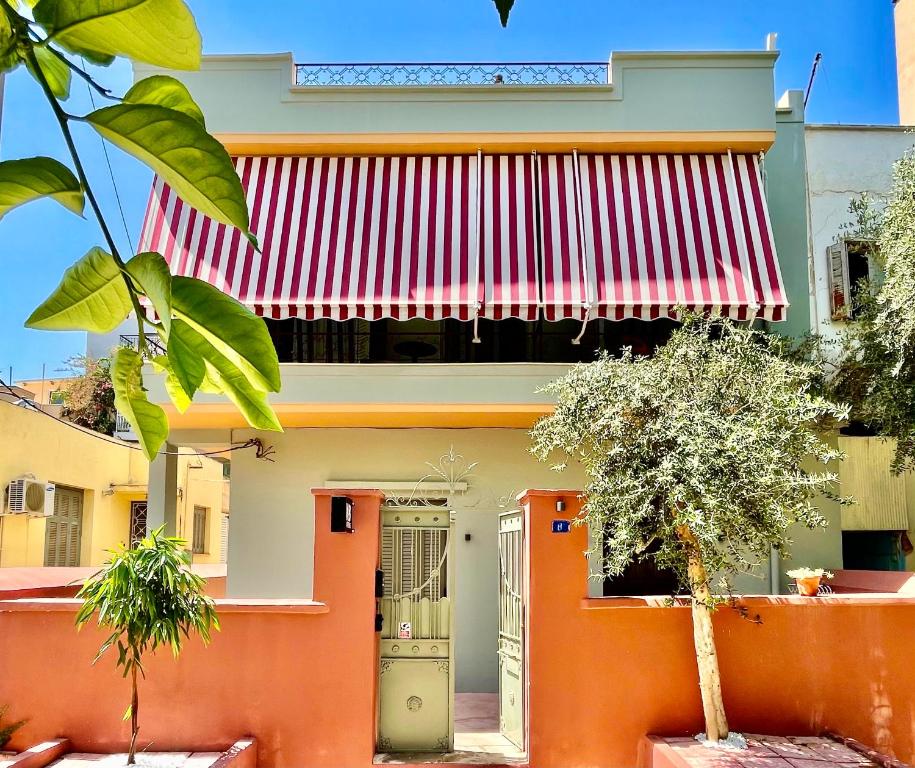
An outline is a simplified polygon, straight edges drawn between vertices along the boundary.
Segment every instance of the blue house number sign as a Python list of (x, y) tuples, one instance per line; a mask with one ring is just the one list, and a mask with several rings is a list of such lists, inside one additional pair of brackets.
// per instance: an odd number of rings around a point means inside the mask
[(552, 533), (563, 533), (561, 534), (569, 533), (570, 529), (570, 520), (565, 520), (558, 519), (552, 521)]

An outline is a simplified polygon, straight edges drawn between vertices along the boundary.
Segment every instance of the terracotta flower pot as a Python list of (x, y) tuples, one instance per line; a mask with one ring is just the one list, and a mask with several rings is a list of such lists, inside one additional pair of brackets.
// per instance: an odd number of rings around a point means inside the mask
[(817, 596), (822, 576), (816, 576), (812, 577), (795, 579), (799, 595), (806, 596)]

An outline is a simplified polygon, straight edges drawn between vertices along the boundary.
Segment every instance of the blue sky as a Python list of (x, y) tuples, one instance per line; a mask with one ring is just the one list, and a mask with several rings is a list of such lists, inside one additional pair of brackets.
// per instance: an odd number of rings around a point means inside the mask
[[(808, 109), (810, 122), (893, 123), (898, 121), (891, 0), (699, 0), (655, 0), (649, 3), (621, 0), (518, 0), (507, 30), (501, 28), (491, 0), (347, 0), (279, 0), (255, 5), (248, 0), (190, 0), (208, 53), (293, 51), (298, 61), (346, 61), (603, 60), (614, 50), (646, 50), (759, 49), (768, 32), (778, 32), (781, 55), (776, 69), (777, 92), (806, 86), (813, 57), (819, 50), (824, 56)], [(85, 334), (29, 331), (23, 328), (24, 319), (54, 288), (65, 268), (102, 239), (93, 220), (80, 220), (49, 201), (14, 210), (0, 222), (0, 260), (5, 278), (0, 285), (0, 375), (5, 381), (12, 365), (14, 379), (38, 377), (44, 364), (49, 376), (61, 369), (64, 360), (85, 350)], [(0, 132), (0, 159), (43, 154), (65, 159), (64, 147), (50, 113), (28, 74), (21, 69), (7, 78)], [(117, 150), (108, 150), (131, 238), (135, 243), (149, 189), (150, 173)], [(89, 173), (125, 252), (129, 248), (97, 136), (77, 130)], [(129, 86), (130, 68), (121, 62), (99, 74), (106, 84), (121, 92)], [(89, 111), (92, 107), (83, 85), (75, 83), (69, 111)]]

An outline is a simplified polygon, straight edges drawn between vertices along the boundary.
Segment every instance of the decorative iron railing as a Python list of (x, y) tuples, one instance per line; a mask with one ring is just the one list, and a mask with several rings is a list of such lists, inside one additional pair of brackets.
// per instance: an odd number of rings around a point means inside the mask
[(364, 87), (459, 86), (512, 85), (535, 86), (590, 85), (608, 85), (608, 62), (490, 62), (462, 63), (448, 62), (396, 63), (318, 63), (296, 64), (296, 85), (306, 87)]
[(126, 346), (140, 353), (144, 359), (149, 359), (157, 356), (166, 354), (166, 349), (159, 338), (157, 334), (147, 334), (145, 337), (145, 345), (141, 350), (139, 335), (120, 335), (119, 342), (120, 346)]

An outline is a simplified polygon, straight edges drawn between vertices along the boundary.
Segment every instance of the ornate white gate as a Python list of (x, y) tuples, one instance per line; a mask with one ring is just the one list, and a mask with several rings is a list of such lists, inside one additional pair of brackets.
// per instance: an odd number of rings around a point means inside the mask
[(526, 598), (524, 562), (523, 519), (521, 510), (499, 514), (499, 569), (500, 573), (499, 592), (499, 669), (500, 729), (503, 735), (521, 749), (525, 749), (525, 720), (526, 716), (525, 685), (524, 641)]
[(384, 510), (382, 519), (381, 556), (384, 585), (380, 606), (382, 616), (380, 682), (379, 750), (385, 752), (412, 751), (451, 751), (453, 744), (453, 680), (451, 572), (449, 566), (452, 533), (450, 511), (444, 506), (408, 506)]

